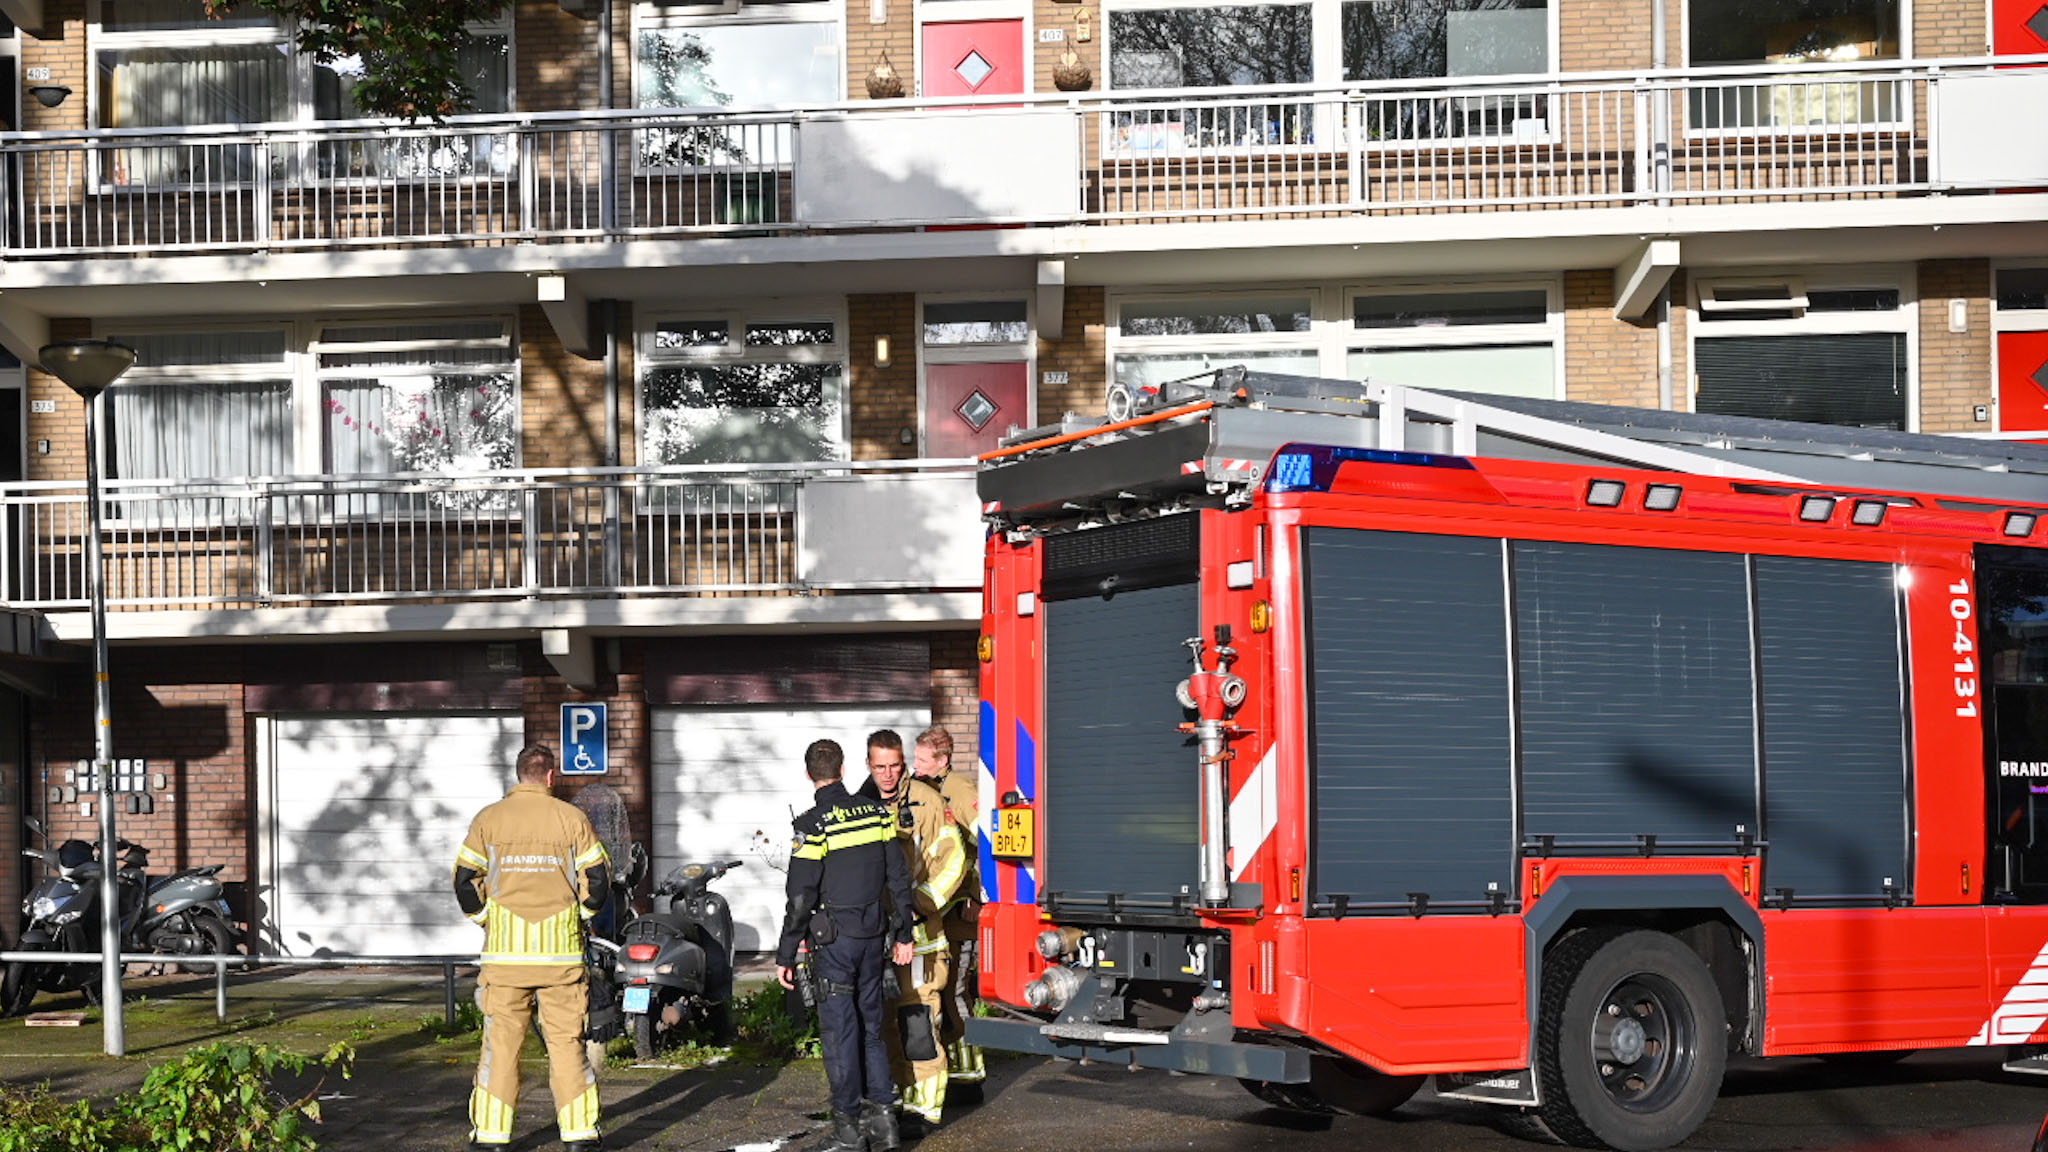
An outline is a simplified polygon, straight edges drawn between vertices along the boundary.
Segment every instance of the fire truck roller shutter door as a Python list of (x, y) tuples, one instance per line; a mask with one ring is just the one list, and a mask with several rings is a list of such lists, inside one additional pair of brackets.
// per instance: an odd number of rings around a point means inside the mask
[(1760, 891), (1786, 893), (1800, 904), (1883, 900), (1888, 884), (1903, 894), (1910, 885), (1907, 818), (1908, 771), (1901, 677), (1900, 596), (1893, 564), (1760, 556), (1753, 561), (1763, 724), (1765, 849)]
[(1328, 896), (1342, 894), (1351, 906), (1407, 903), (1410, 893), (1427, 893), (1431, 908), (1484, 907), (1490, 891), (1512, 896), (1514, 888), (1510, 690), (1503, 540), (1495, 539), (1310, 527), (1303, 531), (1313, 829), (1311, 846), (1314, 904), (1328, 906)]

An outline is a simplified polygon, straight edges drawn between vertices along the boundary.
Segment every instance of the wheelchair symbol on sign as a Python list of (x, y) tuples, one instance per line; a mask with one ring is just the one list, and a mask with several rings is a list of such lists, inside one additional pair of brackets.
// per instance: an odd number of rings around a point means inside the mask
[(574, 770), (578, 772), (594, 772), (597, 767), (596, 763), (589, 753), (588, 749), (579, 747), (573, 762)]

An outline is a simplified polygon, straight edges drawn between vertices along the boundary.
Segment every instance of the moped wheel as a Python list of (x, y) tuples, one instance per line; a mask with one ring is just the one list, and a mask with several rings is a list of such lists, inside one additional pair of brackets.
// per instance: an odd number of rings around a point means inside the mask
[[(188, 917), (189, 936), (200, 950), (198, 954), (221, 955), (232, 955), (236, 951), (231, 930), (215, 916), (192, 912)], [(180, 965), (182, 971), (194, 974), (212, 974), (216, 967), (210, 963), (189, 963)]]
[(33, 1001), (38, 989), (40, 965), (28, 962), (15, 962), (7, 965), (4, 978), (0, 978), (0, 1015), (17, 1016), (25, 1014)]
[(652, 1013), (646, 1014), (629, 1014), (627, 1018), (632, 1036), (636, 1058), (643, 1061), (653, 1059), (656, 1054), (656, 1038), (655, 1023)]

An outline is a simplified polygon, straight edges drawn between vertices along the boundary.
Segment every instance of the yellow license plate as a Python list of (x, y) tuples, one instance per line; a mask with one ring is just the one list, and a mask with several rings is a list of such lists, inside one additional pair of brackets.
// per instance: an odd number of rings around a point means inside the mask
[(998, 857), (1035, 857), (1035, 845), (1033, 811), (1027, 808), (1000, 809), (992, 843), (992, 854)]

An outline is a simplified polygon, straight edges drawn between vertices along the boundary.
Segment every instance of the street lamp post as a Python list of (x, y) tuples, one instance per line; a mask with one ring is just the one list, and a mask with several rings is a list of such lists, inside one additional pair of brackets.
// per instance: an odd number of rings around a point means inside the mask
[(94, 757), (98, 793), (101, 854), (100, 900), (102, 916), (102, 1000), (105, 1054), (117, 1056), (125, 1054), (120, 955), (120, 911), (118, 890), (105, 587), (101, 535), (102, 514), (96, 446), (95, 411), (97, 398), (135, 363), (134, 349), (104, 340), (81, 340), (45, 345), (37, 354), (42, 366), (81, 397), (85, 410), (86, 495), (89, 521), (86, 562), (91, 610), (95, 732)]

